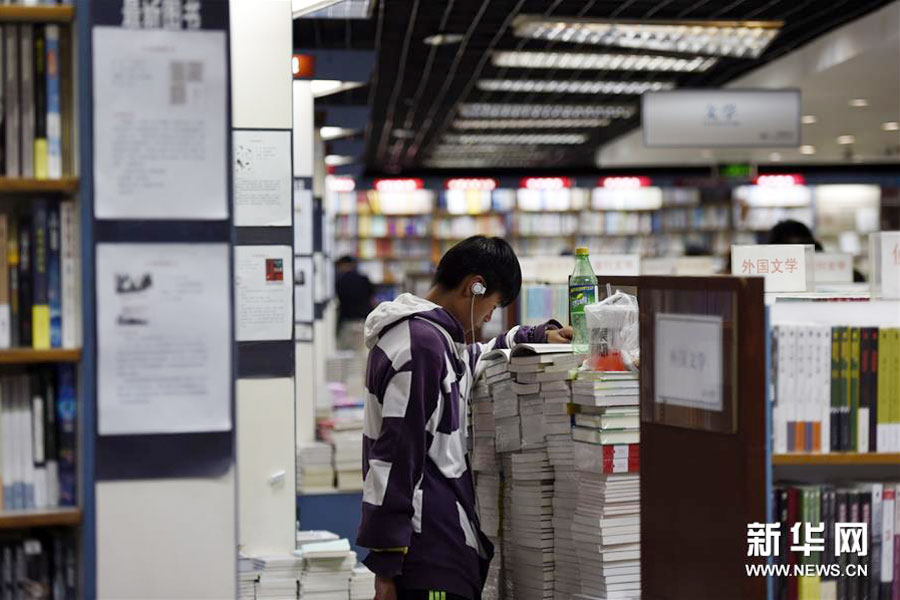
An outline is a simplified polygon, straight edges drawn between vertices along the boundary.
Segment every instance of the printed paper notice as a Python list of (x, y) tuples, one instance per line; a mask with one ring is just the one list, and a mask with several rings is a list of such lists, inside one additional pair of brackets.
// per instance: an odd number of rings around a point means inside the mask
[(654, 373), (655, 403), (673, 405), (721, 412), (723, 408), (723, 349), (721, 316), (691, 315), (657, 313), (655, 321), (654, 358)]
[(294, 184), (294, 253), (298, 255), (312, 255), (314, 246), (313, 219), (313, 191), (302, 186), (306, 183), (302, 180), (296, 180)]
[(236, 318), (237, 341), (292, 340), (293, 322), (293, 312), (292, 250), (290, 246), (236, 246), (235, 251)]
[(188, 31), (142, 30), (98, 26), (93, 28), (93, 77), (95, 177), (95, 215), (100, 219), (224, 219), (228, 217), (227, 170), (229, 165), (227, 137), (229, 126), (227, 119), (226, 34), (220, 31)]
[(291, 131), (235, 131), (233, 135), (234, 172), (234, 226), (291, 226), (292, 212)]
[(99, 434), (104, 435), (178, 433), (209, 431), (231, 430), (231, 327), (229, 261), (229, 246), (225, 244), (113, 244), (97, 244), (96, 263), (98, 354), (98, 394)]

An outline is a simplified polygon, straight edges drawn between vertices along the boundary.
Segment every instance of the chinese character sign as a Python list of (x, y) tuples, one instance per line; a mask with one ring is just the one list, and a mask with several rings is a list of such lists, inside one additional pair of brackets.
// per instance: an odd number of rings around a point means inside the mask
[[(826, 532), (826, 525), (822, 523), (810, 523), (798, 522), (791, 525), (789, 532), (790, 542), (789, 551), (809, 557), (816, 553), (824, 553), (826, 549), (826, 533), (832, 533), (834, 541), (834, 557), (839, 558), (846, 555), (868, 556), (868, 524), (840, 522), (834, 524), (832, 532)], [(767, 558), (780, 556), (782, 530), (781, 523), (766, 523), (754, 522), (747, 525), (747, 556)]]
[(793, 245), (732, 245), (732, 274), (742, 276), (761, 276), (765, 278), (765, 288), (767, 292), (799, 292), (812, 290), (814, 273), (813, 260), (814, 249), (812, 245), (791, 244)]

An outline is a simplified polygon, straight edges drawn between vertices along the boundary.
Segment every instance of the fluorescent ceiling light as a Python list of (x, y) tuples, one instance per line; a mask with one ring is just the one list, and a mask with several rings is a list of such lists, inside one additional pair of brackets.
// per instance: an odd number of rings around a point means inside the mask
[(816, 147), (813, 145), (802, 145), (801, 147), (800, 145), (800, 150), (801, 154), (807, 155), (811, 155), (816, 153)]
[(313, 12), (327, 8), (342, 1), (343, 0), (291, 0), (292, 18), (301, 18)]
[(885, 131), (896, 131), (900, 130), (900, 124), (896, 121), (890, 121), (882, 124), (882, 129)]
[[(371, 0), (292, 0), (293, 18), (318, 19), (368, 19), (371, 15), (374, 4)], [(310, 5), (315, 4), (324, 5), (317, 8), (311, 8), (301, 12), (295, 8), (298, 3)]]
[(351, 164), (356, 161), (356, 157), (352, 156), (332, 155), (327, 155), (324, 159), (325, 164), (328, 166), (341, 166)]
[(849, 145), (855, 143), (855, 137), (852, 135), (842, 135), (837, 138), (838, 144), (845, 145)]
[(849, 105), (852, 107), (861, 108), (869, 106), (868, 100), (861, 98), (854, 98), (849, 101)]
[(702, 57), (684, 58), (659, 55), (633, 54), (551, 52), (535, 51), (500, 51), (493, 54), (492, 62), (495, 67), (513, 68), (618, 70), (635, 71), (703, 72), (715, 65), (718, 59)]
[(578, 128), (595, 128), (609, 126), (610, 119), (594, 119), (473, 119), (458, 119), (453, 124), (454, 129), (555, 129)]
[(520, 16), (513, 22), (514, 35), (521, 37), (558, 42), (569, 42), (645, 50), (753, 58), (760, 56), (779, 32), (784, 22), (776, 21), (654, 21), (641, 22), (586, 19), (557, 19), (541, 17)]
[(780, 153), (776, 152), (772, 152), (769, 156), (769, 160), (774, 162), (778, 162), (782, 160), (782, 156)]
[(813, 124), (817, 122), (817, 120), (816, 116), (812, 115), (803, 115), (801, 119), (802, 123), (805, 124)]
[(322, 80), (318, 79), (310, 81), (310, 87), (313, 97), (318, 98), (363, 86), (365, 82), (350, 82), (335, 80)]
[(672, 90), (675, 86), (674, 82), (651, 81), (592, 81), (570, 80), (526, 80), (487, 79), (478, 81), (477, 86), (481, 91), (500, 92), (551, 93), (598, 94), (608, 95), (619, 94), (639, 95), (649, 91), (657, 91)]
[(518, 104), (465, 103), (460, 106), (459, 115), (464, 118), (498, 118), (502, 119), (517, 118), (543, 119), (612, 118), (629, 118), (635, 114), (635, 108), (631, 106), (619, 105), (584, 105), (536, 104)]
[(322, 140), (327, 141), (355, 135), (360, 130), (338, 127), (328, 126), (324, 126), (319, 129), (319, 132)]
[(465, 37), (461, 34), (453, 33), (439, 33), (426, 37), (423, 41), (426, 45), (435, 46), (439, 46), (456, 44), (462, 41)]
[(575, 145), (584, 143), (588, 137), (583, 134), (566, 134), (550, 133), (548, 134), (448, 134), (443, 137), (444, 142), (467, 145), (472, 144), (523, 145)]

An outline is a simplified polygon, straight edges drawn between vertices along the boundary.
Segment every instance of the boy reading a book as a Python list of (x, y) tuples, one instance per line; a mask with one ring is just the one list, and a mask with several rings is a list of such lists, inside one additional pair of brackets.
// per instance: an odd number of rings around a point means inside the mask
[(471, 389), (480, 372), (481, 356), (492, 350), (512, 347), (518, 343), (569, 343), (573, 330), (554, 321), (535, 327), (518, 326), (488, 342), (466, 344), (466, 335), (474, 337), (475, 325), (489, 321), (495, 308), (513, 303), (521, 287), (521, 270), (513, 250), (504, 239), (475, 236), (457, 244), (442, 257), (435, 274), (432, 288), (423, 299), (406, 293), (377, 307), (366, 320), (365, 333), (369, 354), (366, 379), (367, 395), (365, 407), (362, 517), (357, 543), (372, 550), (364, 562), (376, 575), (375, 600), (479, 600), (494, 548), (480, 529), (473, 482), (466, 447), (466, 408)]

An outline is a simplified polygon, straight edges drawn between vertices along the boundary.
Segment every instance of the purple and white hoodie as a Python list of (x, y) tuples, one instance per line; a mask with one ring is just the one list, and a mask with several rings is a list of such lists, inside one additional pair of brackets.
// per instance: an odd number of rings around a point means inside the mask
[(471, 388), (480, 372), (480, 358), (489, 350), (513, 347), (517, 343), (546, 341), (546, 329), (560, 326), (554, 322), (536, 327), (517, 327), (486, 343), (466, 345), (463, 326), (455, 317), (435, 303), (405, 293), (393, 301), (380, 304), (366, 319), (365, 336), (369, 354), (367, 370), (363, 454), (364, 487), (361, 522), (356, 543), (372, 550), (364, 562), (377, 576), (394, 577), (399, 590), (440, 590), (474, 600), (479, 599), (494, 548), (480, 529), (473, 483), (467, 453), (466, 410)]

